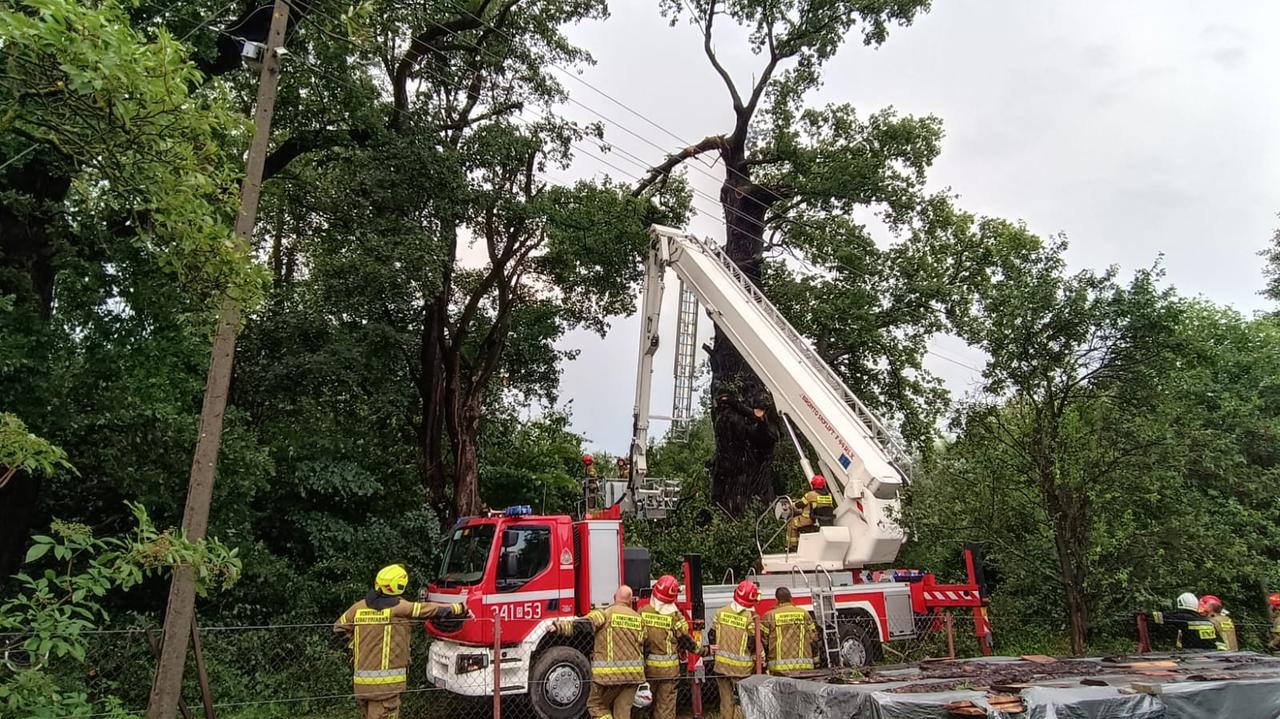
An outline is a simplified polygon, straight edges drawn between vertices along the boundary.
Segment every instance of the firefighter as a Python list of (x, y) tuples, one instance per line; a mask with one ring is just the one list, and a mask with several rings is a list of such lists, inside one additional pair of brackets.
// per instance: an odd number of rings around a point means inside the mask
[(676, 697), (677, 681), (680, 675), (679, 651), (696, 652), (697, 646), (689, 632), (688, 625), (675, 604), (679, 589), (678, 581), (671, 575), (664, 575), (655, 583), (651, 597), (651, 603), (643, 608), (640, 613), (645, 630), (645, 675), (651, 687), (653, 698), (652, 719), (676, 719)]
[(761, 622), (761, 635), (769, 673), (774, 675), (791, 676), (798, 672), (815, 669), (814, 645), (816, 637), (815, 623), (809, 613), (793, 604), (790, 589), (781, 586), (775, 591), (776, 606), (765, 614)]
[(829, 526), (834, 523), (834, 499), (826, 486), (825, 478), (821, 475), (815, 475), (810, 481), (811, 490), (804, 494), (802, 498), (793, 503), (793, 507), (796, 512), (788, 522), (787, 535), (788, 551), (794, 551), (798, 548), (799, 534), (814, 531), (820, 526)]
[(1180, 595), (1176, 601), (1176, 609), (1171, 612), (1154, 612), (1152, 616), (1155, 623), (1162, 626), (1177, 630), (1176, 646), (1180, 649), (1211, 650), (1217, 649), (1217, 631), (1212, 622), (1200, 615), (1198, 611), (1198, 600), (1194, 594), (1187, 592)]
[(1271, 622), (1270, 634), (1267, 642), (1267, 649), (1274, 651), (1280, 648), (1280, 593), (1273, 593), (1268, 596), (1268, 611), (1270, 616)]
[(1198, 609), (1201, 615), (1205, 616), (1214, 626), (1217, 632), (1216, 640), (1221, 650), (1238, 651), (1238, 641), (1234, 623), (1229, 614), (1224, 608), (1221, 600), (1213, 595), (1206, 595), (1200, 599)]
[(753, 673), (755, 664), (754, 657), (755, 650), (754, 609), (759, 597), (759, 590), (756, 584), (744, 579), (735, 589), (732, 601), (717, 613), (708, 634), (709, 650), (714, 656), (714, 670), (720, 698), (720, 719), (743, 719), (743, 714), (737, 699), (736, 686), (740, 679)]
[(629, 586), (623, 584), (615, 592), (612, 605), (602, 610), (594, 609), (585, 617), (563, 619), (551, 626), (549, 630), (571, 633), (578, 628), (590, 627), (595, 632), (592, 662), (592, 681), (587, 706), (589, 716), (593, 719), (629, 719), (636, 692), (645, 680), (644, 634), (642, 617), (631, 607), (633, 592)]
[(397, 719), (400, 705), (400, 695), (406, 688), (412, 619), (472, 616), (461, 604), (440, 604), (428, 602), (410, 602), (401, 597), (408, 583), (408, 574), (403, 565), (386, 566), (377, 573), (374, 587), (367, 595), (344, 612), (333, 625), (334, 632), (347, 638), (352, 652), (353, 689), (362, 719)]

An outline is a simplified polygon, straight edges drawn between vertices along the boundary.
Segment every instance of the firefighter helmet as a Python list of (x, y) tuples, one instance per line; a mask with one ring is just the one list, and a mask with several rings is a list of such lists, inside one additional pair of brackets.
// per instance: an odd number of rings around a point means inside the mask
[(821, 474), (812, 476), (814, 477), (810, 480), (811, 488), (815, 490), (821, 490), (825, 488), (826, 484), (826, 480)]
[(759, 590), (756, 584), (749, 580), (744, 580), (737, 585), (734, 593), (733, 598), (736, 603), (743, 607), (750, 608), (755, 605), (759, 597)]
[(403, 593), (408, 583), (408, 576), (407, 571), (402, 565), (394, 564), (382, 568), (376, 576), (375, 587), (384, 595), (397, 596)]
[(1184, 592), (1177, 597), (1176, 604), (1177, 608), (1194, 611), (1198, 611), (1198, 598), (1192, 593), (1188, 592)]
[(663, 576), (658, 579), (653, 588), (652, 595), (655, 600), (666, 603), (671, 603), (675, 601), (679, 592), (679, 584), (675, 577), (669, 574)]
[(1268, 596), (1268, 603), (1271, 607), (1276, 608), (1280, 608), (1280, 593), (1273, 593)]
[(1202, 613), (1216, 612), (1222, 609), (1222, 601), (1216, 595), (1205, 595), (1199, 600), (1198, 610)]

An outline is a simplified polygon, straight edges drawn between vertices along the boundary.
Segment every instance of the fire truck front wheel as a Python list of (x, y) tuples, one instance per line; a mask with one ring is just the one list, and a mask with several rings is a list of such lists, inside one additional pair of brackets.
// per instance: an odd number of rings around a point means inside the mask
[(580, 650), (568, 646), (552, 646), (541, 652), (534, 661), (530, 676), (529, 697), (534, 709), (542, 719), (576, 719), (584, 714), (591, 678), (590, 663)]
[(870, 665), (882, 658), (882, 651), (874, 623), (868, 616), (854, 616), (840, 621), (838, 634), (841, 660), (845, 667), (858, 668)]

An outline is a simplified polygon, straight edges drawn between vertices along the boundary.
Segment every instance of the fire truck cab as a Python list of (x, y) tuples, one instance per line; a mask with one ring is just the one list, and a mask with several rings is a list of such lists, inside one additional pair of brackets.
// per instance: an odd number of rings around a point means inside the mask
[[(554, 620), (586, 615), (593, 607), (609, 605), (618, 586), (626, 581), (642, 594), (649, 587), (649, 564), (647, 551), (623, 548), (622, 522), (613, 518), (576, 521), (565, 515), (533, 515), (528, 507), (514, 507), (488, 517), (461, 518), (450, 533), (438, 578), (427, 588), (429, 601), (465, 603), (479, 621), (434, 621), (426, 628), (436, 639), (430, 647), (428, 678), (437, 686), (459, 694), (478, 696), (493, 693), (497, 668), (500, 692), (516, 694), (528, 693), (537, 712), (548, 719), (566, 719), (582, 715), (591, 676), (589, 658), (592, 638), (586, 634), (566, 634), (547, 631)], [(501, 644), (500, 654), (495, 656), (495, 644)]]

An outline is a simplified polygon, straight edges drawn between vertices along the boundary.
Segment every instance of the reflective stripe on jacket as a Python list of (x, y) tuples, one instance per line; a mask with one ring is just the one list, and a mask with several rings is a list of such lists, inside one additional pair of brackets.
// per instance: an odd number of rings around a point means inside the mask
[(1219, 649), (1234, 651), (1238, 651), (1238, 642), (1237, 635), (1233, 620), (1228, 616), (1221, 614), (1215, 614), (1208, 617), (1214, 625), (1217, 632), (1217, 640), (1219, 644)]
[(439, 615), (461, 615), (465, 613), (462, 604), (445, 605), (428, 602), (410, 602), (401, 598), (391, 605), (389, 596), (373, 600), (375, 605), (389, 603), (383, 608), (370, 607), (370, 598), (359, 601), (340, 616), (333, 626), (334, 631), (348, 636), (351, 640), (354, 691), (356, 695), (395, 694), (405, 691), (413, 620)]
[(724, 676), (735, 677), (749, 676), (754, 670), (754, 632), (753, 611), (749, 609), (736, 612), (726, 606), (714, 618), (709, 640), (718, 646), (714, 656), (714, 673)]
[[(829, 526), (834, 524), (835, 511), (835, 504), (834, 499), (830, 491), (825, 488), (809, 493), (814, 495), (812, 506), (812, 516), (816, 523), (825, 526)], [(810, 496), (806, 495), (806, 502)]]
[(1167, 626), (1178, 630), (1177, 648), (1212, 650), (1217, 649), (1217, 630), (1213, 623), (1202, 617), (1194, 610), (1177, 609), (1169, 612), (1154, 612), (1152, 616), (1156, 624)]
[(813, 647), (816, 629), (813, 619), (807, 611), (788, 602), (777, 605), (765, 615), (761, 622), (761, 631), (769, 673), (783, 675), (797, 671), (812, 670), (815, 666)]
[(680, 672), (678, 652), (682, 644), (687, 649), (692, 643), (685, 618), (678, 612), (663, 614), (651, 606), (645, 606), (640, 613), (644, 628), (645, 674), (648, 679), (663, 679), (679, 677)]
[(617, 685), (642, 684), (645, 680), (644, 645), (644, 625), (640, 615), (625, 604), (614, 604), (602, 610), (593, 610), (581, 620), (570, 619), (560, 620), (559, 624), (571, 631), (579, 621), (590, 624), (595, 634), (592, 661), (592, 682), (599, 685)]

